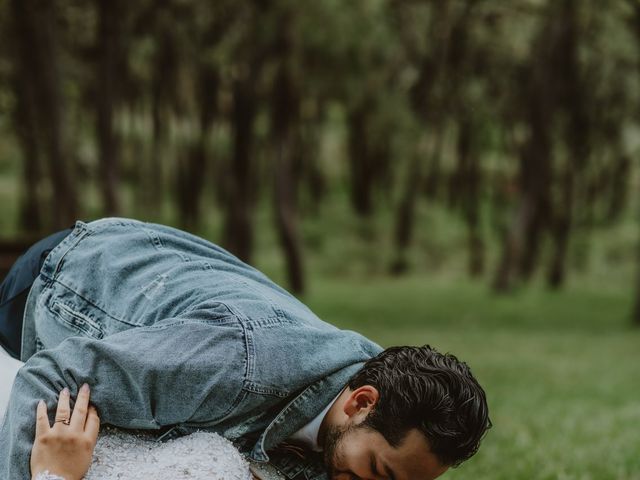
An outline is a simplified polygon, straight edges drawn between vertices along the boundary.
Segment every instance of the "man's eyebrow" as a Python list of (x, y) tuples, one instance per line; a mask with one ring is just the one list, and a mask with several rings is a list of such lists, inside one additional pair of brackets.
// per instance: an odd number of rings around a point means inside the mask
[(387, 476), (391, 479), (389, 480), (396, 480), (396, 477), (393, 471), (387, 464), (383, 462), (383, 466)]

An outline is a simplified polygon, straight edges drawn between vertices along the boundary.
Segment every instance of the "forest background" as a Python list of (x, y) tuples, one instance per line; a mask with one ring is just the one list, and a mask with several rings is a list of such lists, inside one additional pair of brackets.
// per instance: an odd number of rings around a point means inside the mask
[(174, 225), (220, 244), (288, 287), (325, 320), (364, 333), (383, 345), (429, 343), (468, 362), (487, 390), (494, 426), (476, 457), (445, 476), (454, 479), (640, 479), (640, 307), (640, 258), (638, 173), (640, 146), (640, 3), (633, 0), (353, 0), (219, 0), (212, 2), (189, 0), (3, 0), (0, 5), (0, 251), (13, 256), (34, 239), (82, 220), (119, 215)]

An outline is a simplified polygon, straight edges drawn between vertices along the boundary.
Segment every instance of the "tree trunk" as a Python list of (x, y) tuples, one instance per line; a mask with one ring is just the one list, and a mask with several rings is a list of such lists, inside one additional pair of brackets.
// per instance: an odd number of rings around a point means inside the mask
[(177, 43), (173, 37), (172, 32), (173, 25), (168, 17), (172, 14), (165, 8), (157, 13), (156, 50), (153, 62), (153, 72), (151, 81), (152, 121), (152, 130), (150, 156), (145, 176), (141, 180), (141, 184), (145, 186), (145, 210), (157, 217), (161, 217), (165, 191), (165, 167), (166, 153), (168, 146), (168, 138), (170, 114), (170, 106), (175, 104), (175, 98), (177, 87), (177, 72), (179, 68), (180, 58)]
[(233, 136), (233, 156), (230, 168), (230, 181), (224, 232), (224, 242), (227, 248), (244, 261), (250, 262), (253, 248), (253, 232), (252, 215), (254, 196), (255, 177), (254, 172), (255, 168), (252, 162), (253, 129), (257, 105), (257, 98), (253, 83), (256, 75), (248, 75), (235, 80), (233, 86), (233, 110), (232, 114)]
[(514, 268), (521, 254), (524, 236), (533, 214), (532, 212), (534, 208), (533, 201), (530, 197), (523, 196), (518, 207), (516, 208), (508, 229), (505, 233), (503, 243), (501, 256), (494, 276), (493, 285), (493, 289), (498, 293), (504, 293), (510, 291), (513, 287), (515, 270)]
[(631, 166), (631, 159), (624, 153), (618, 152), (611, 175), (609, 202), (607, 208), (606, 222), (613, 222), (617, 220), (625, 210), (627, 204), (629, 181)]
[(370, 101), (365, 100), (348, 114), (348, 126), (349, 130), (348, 137), (350, 177), (350, 198), (353, 209), (360, 217), (369, 217), (373, 210), (373, 181), (376, 170), (376, 166), (372, 162), (372, 156), (370, 150), (370, 139), (367, 125), (368, 119), (372, 112)]
[(473, 277), (479, 277), (484, 271), (484, 244), (481, 233), (480, 215), (481, 201), (480, 195), (481, 175), (479, 161), (479, 154), (476, 150), (475, 132), (473, 122), (467, 117), (469, 113), (463, 113), (462, 117), (459, 122), (459, 127), (457, 143), (458, 164), (451, 190), (451, 196), (460, 196), (464, 216), (468, 231), (468, 252), (469, 256), (468, 267), (469, 274)]
[(48, 161), (48, 173), (52, 184), (53, 196), (50, 203), (52, 207), (47, 216), (51, 219), (51, 228), (60, 229), (71, 225), (77, 217), (77, 204), (75, 188), (72, 179), (69, 153), (66, 148), (65, 123), (63, 116), (63, 98), (60, 85), (56, 25), (56, 4), (54, 0), (43, 2), (32, 0), (13, 0), (12, 5), (17, 27), (20, 50), (25, 53), (20, 55), (21, 65), (19, 71), (28, 72), (21, 80), (30, 84), (38, 107), (37, 128), (41, 135), (40, 143)]
[(555, 106), (549, 92), (549, 84), (555, 84), (548, 65), (547, 24), (538, 33), (537, 45), (527, 70), (523, 72), (520, 84), (522, 89), (517, 97), (524, 102), (518, 105), (519, 114), (528, 128), (528, 136), (519, 149), (519, 162), (518, 185), (521, 198), (516, 208), (504, 236), (501, 256), (494, 275), (493, 287), (496, 292), (506, 292), (512, 289), (515, 280), (529, 277), (533, 271), (537, 257), (539, 237), (543, 228), (548, 224), (551, 213), (550, 194), (550, 186), (552, 181), (553, 145), (550, 124), (555, 112)]
[(118, 68), (124, 63), (120, 59), (123, 54), (122, 34), (121, 30), (122, 10), (120, 0), (98, 0), (99, 19), (98, 36), (98, 53), (99, 61), (97, 71), (97, 125), (102, 193), (103, 197), (104, 213), (109, 216), (116, 216), (120, 210), (117, 192), (118, 184), (119, 156), (118, 139), (114, 132), (113, 120), (114, 110), (119, 100), (117, 85), (118, 81)]
[(320, 205), (328, 190), (326, 178), (318, 161), (320, 145), (320, 138), (321, 127), (318, 121), (312, 121), (310, 125), (300, 127), (306, 133), (302, 135), (299, 144), (299, 155), (302, 161), (302, 176), (306, 186), (305, 190), (308, 194), (307, 210), (311, 215), (318, 216)]
[(563, 285), (566, 275), (567, 256), (570, 236), (573, 224), (574, 192), (578, 175), (585, 170), (590, 153), (591, 135), (591, 122), (585, 107), (589, 100), (585, 94), (586, 85), (580, 74), (580, 66), (578, 58), (579, 24), (577, 18), (577, 6), (574, 0), (564, 0), (561, 6), (560, 21), (562, 25), (553, 57), (557, 77), (558, 99), (560, 105), (566, 113), (567, 122), (564, 124), (565, 130), (563, 137), (567, 144), (568, 156), (560, 181), (562, 203), (554, 208), (556, 212), (552, 228), (552, 237), (554, 241), (554, 250), (547, 278), (550, 287), (556, 289)]
[(297, 218), (295, 204), (295, 182), (293, 175), (291, 161), (292, 153), (290, 140), (283, 138), (280, 142), (280, 147), (277, 153), (275, 175), (274, 196), (277, 228), (281, 245), (285, 254), (287, 275), (290, 287), (295, 294), (304, 294), (305, 284), (302, 251), (297, 226)]
[(217, 100), (219, 85), (219, 75), (215, 68), (207, 64), (201, 64), (199, 70), (199, 74), (197, 90), (197, 103), (199, 107), (199, 131), (198, 138), (189, 150), (185, 165), (179, 175), (178, 198), (181, 215), (180, 221), (183, 228), (189, 230), (194, 231), (198, 229), (201, 220), (200, 203), (204, 187), (205, 173), (207, 166), (207, 144), (212, 125), (217, 114)]
[(632, 323), (635, 327), (640, 328), (640, 238), (637, 243), (636, 252), (636, 270), (635, 295), (635, 301), (634, 308), (632, 314)]
[[(276, 166), (274, 178), (274, 194), (276, 227), (285, 257), (288, 280), (292, 291), (297, 294), (302, 294), (305, 288), (302, 250), (297, 227), (297, 212), (296, 187), (299, 182), (298, 175), (300, 170), (295, 168), (295, 160), (299, 144), (296, 140), (296, 127), (300, 122), (300, 95), (296, 78), (293, 53), (294, 41), (290, 16), (286, 11), (280, 23), (281, 27), (280, 34), (276, 41), (274, 53), (279, 62), (278, 69), (275, 77), (271, 99), (271, 130)], [(297, 140), (301, 140), (298, 133)]]
[(562, 193), (563, 201), (561, 206), (555, 208), (556, 214), (551, 226), (551, 231), (554, 248), (547, 277), (548, 284), (551, 288), (556, 289), (562, 286), (565, 280), (566, 274), (566, 260), (571, 229), (573, 204), (574, 177), (573, 173), (572, 166), (568, 166), (566, 171), (563, 176), (562, 184), (563, 188)]
[[(395, 251), (395, 257), (390, 266), (390, 272), (397, 275), (405, 273), (408, 269), (407, 251), (412, 239), (415, 221), (415, 210), (423, 179), (423, 163), (432, 157), (440, 154), (442, 134), (440, 129), (437, 129), (431, 139), (424, 138), (418, 142), (418, 146), (411, 159), (407, 168), (404, 186), (394, 222), (394, 235), (393, 239)], [(428, 144), (430, 139), (432, 143)]]
[(523, 239), (523, 249), (519, 259), (518, 272), (518, 276), (524, 281), (530, 280), (535, 271), (539, 257), (542, 235), (547, 227), (550, 220), (545, 216), (550, 213), (547, 207), (538, 208), (533, 212), (531, 220), (526, 226), (526, 230)]
[(44, 230), (39, 196), (37, 187), (41, 179), (41, 160), (40, 141), (37, 131), (37, 106), (34, 82), (29, 80), (29, 75), (21, 58), (27, 54), (24, 43), (20, 44), (12, 49), (15, 53), (14, 62), (16, 66), (12, 79), (17, 99), (14, 113), (16, 133), (22, 150), (23, 167), (22, 174), (24, 189), (21, 200), (20, 213), (20, 227), (28, 232), (39, 233)]

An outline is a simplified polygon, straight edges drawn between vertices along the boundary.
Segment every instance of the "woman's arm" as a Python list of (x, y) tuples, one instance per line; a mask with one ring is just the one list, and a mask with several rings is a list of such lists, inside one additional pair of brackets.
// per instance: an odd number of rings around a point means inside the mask
[(101, 339), (75, 336), (69, 337), (54, 348), (43, 350), (33, 355), (19, 371), (14, 382), (4, 422), (0, 428), (0, 479), (24, 480), (30, 478), (29, 459), (35, 435), (33, 415), (38, 399), (44, 399), (50, 408), (57, 403), (57, 393), (66, 386), (71, 390), (71, 396), (75, 397), (78, 386), (85, 382), (92, 384), (91, 399), (99, 410), (102, 422), (122, 428), (149, 429), (189, 422), (211, 424), (225, 415), (231, 405), (242, 393), (242, 371), (246, 358), (245, 344), (242, 330), (236, 323), (202, 322), (189, 322), (181, 317), (160, 322), (153, 326), (133, 328)]
[(100, 422), (96, 409), (89, 402), (90, 393), (88, 384), (84, 384), (80, 390), (72, 413), (71, 414), (69, 389), (65, 388), (60, 392), (54, 424), (50, 426), (45, 401), (40, 401), (37, 408), (36, 429), (35, 438), (30, 461), (31, 473), (34, 480), (62, 478), (64, 480), (81, 480), (88, 470), (91, 464), (93, 451), (95, 447), (99, 430)]

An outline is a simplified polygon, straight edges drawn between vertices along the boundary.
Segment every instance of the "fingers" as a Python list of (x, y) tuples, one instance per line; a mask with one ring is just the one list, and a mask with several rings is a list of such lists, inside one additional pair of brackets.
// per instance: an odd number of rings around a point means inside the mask
[(90, 438), (93, 444), (95, 444), (97, 440), (100, 424), (100, 420), (96, 408), (91, 404), (88, 409), (88, 413), (86, 422), (85, 427), (85, 431), (86, 435)]
[(46, 403), (42, 400), (40, 400), (37, 406), (36, 433), (35, 434), (36, 438), (40, 437), (50, 429), (49, 419), (48, 419)]
[(89, 402), (89, 398), (90, 394), (88, 385), (86, 383), (80, 388), (74, 407), (73, 414), (71, 418), (71, 425), (74, 429), (82, 431), (84, 429), (88, 411)]
[(70, 419), (71, 414), (70, 407), (70, 394), (69, 390), (66, 386), (60, 393), (59, 396), (57, 409), (55, 419), (56, 423), (59, 420), (66, 420)]
[[(31, 472), (39, 478), (41, 472), (48, 470), (68, 479), (83, 479), (91, 464), (92, 455), (97, 442), (99, 423), (98, 415), (94, 407), (88, 407), (89, 393), (87, 388), (79, 388), (69, 425), (59, 422), (50, 428), (48, 424), (46, 404), (41, 401), (37, 409), (36, 438), (33, 444), (29, 461)], [(68, 414), (70, 399), (70, 392), (66, 389), (59, 395), (57, 417), (69, 418)], [(86, 431), (84, 420), (87, 420)]]
[(89, 401), (90, 393), (89, 386), (85, 383), (79, 390), (72, 414), (70, 406), (70, 392), (66, 387), (61, 391), (59, 396), (54, 426), (50, 427), (46, 404), (43, 400), (39, 402), (37, 408), (36, 431), (36, 438), (44, 434), (52, 428), (56, 428), (57, 421), (62, 420), (70, 420), (69, 426), (64, 425), (65, 430), (67, 429), (86, 433), (93, 443), (95, 445), (99, 431), (100, 421), (96, 408), (89, 405)]

